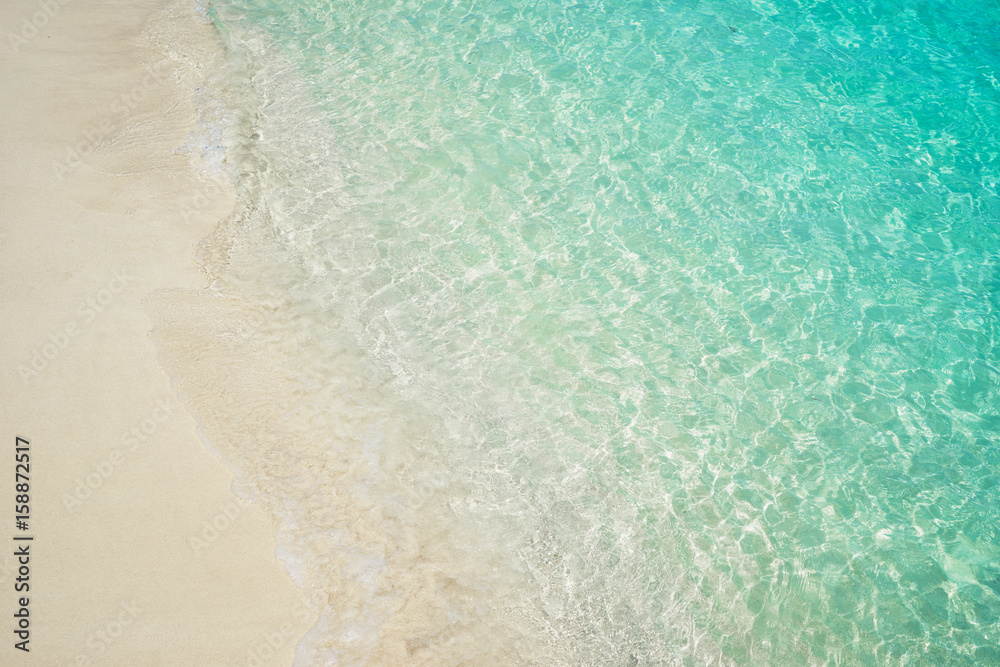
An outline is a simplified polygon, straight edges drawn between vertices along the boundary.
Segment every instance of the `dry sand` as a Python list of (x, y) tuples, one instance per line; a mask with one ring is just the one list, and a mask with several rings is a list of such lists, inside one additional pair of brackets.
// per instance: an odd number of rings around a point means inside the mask
[[(0, 239), (3, 375), (0, 409), (0, 541), (0, 613), (4, 617), (0, 665), (291, 665), (296, 643), (315, 619), (305, 600), (276, 559), (273, 526), (258, 508), (241, 504), (230, 490), (231, 475), (200, 441), (195, 422), (179, 403), (148, 335), (151, 325), (142, 302), (157, 289), (203, 289), (206, 280), (194, 262), (195, 247), (233, 207), (233, 194), (205, 181), (192, 157), (180, 150), (197, 126), (192, 96), (199, 77), (180, 57), (201, 49), (196, 62), (215, 47), (213, 27), (199, 20), (188, 0), (5, 0), (0, 6), (0, 133)], [(13, 482), (15, 437), (30, 440), (30, 518), (28, 531), (16, 531)], [(30, 535), (30, 593), (16, 593), (15, 536)], [(14, 616), (19, 596), (30, 598), (30, 655), (15, 649)], [(172, 61), (150, 45), (149, 34), (172, 40)]]

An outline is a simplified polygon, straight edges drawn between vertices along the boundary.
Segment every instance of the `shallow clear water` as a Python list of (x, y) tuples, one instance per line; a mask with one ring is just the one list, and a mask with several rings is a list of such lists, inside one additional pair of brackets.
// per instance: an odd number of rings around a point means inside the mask
[[(979, 664), (1000, 664), (1000, 273), (1000, 9), (995, 2), (674, 2), (217, 0), (214, 15), (247, 78), (232, 81), (237, 126), (228, 159), (239, 174), (243, 209), (209, 244), (215, 304), (188, 307), (239, 325), (214, 331), (199, 348), (221, 370), (208, 380), (176, 353), (173, 369), (208, 435), (237, 472), (238, 484), (281, 517), (281, 552), (323, 616), (299, 649), (301, 664)], [(232, 398), (226, 405), (198, 386), (223, 387)]]

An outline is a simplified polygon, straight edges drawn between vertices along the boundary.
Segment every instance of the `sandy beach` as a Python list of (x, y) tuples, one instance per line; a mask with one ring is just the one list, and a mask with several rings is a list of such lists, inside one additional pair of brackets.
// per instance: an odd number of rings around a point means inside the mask
[[(0, 237), (3, 361), (3, 496), (13, 501), (16, 439), (26, 439), (30, 462), (28, 520), (18, 530), (12, 501), (3, 507), (0, 609), (9, 621), (27, 597), (27, 642), (8, 630), (0, 647), (0, 665), (291, 665), (296, 644), (315, 619), (306, 601), (277, 559), (272, 523), (259, 508), (239, 500), (230, 489), (231, 474), (206, 448), (157, 358), (143, 301), (160, 289), (203, 289), (206, 281), (194, 260), (196, 246), (233, 207), (234, 194), (201, 174), (192, 151), (183, 149), (198, 131), (193, 95), (200, 77), (195, 65), (216, 50), (214, 30), (185, 2), (154, 0), (105, 2), (12, 0), (0, 6), (0, 77), (5, 91), (0, 128)], [(12, 544), (30, 551), (26, 591), (15, 592), (20, 566)], [(156, 41), (173, 45), (170, 58), (155, 47)]]

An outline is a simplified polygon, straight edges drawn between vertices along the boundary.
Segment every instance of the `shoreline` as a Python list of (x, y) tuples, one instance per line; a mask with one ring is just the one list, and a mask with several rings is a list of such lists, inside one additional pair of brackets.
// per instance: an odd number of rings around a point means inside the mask
[[(13, 102), (3, 106), (3, 205), (6, 223), (0, 231), (0, 253), (6, 270), (1, 293), (9, 326), (4, 330), (5, 438), (25, 437), (32, 443), (31, 519), (30, 657), (46, 664), (292, 664), (296, 644), (316, 619), (306, 600), (277, 559), (274, 525), (261, 509), (238, 498), (231, 489), (232, 475), (202, 442), (196, 421), (185, 409), (148, 336), (153, 325), (143, 303), (153, 293), (171, 289), (204, 290), (207, 279), (194, 260), (198, 246), (234, 208), (234, 190), (200, 171), (191, 146), (202, 134), (192, 96), (205, 73), (198, 69), (222, 51), (211, 24), (199, 18), (191, 3), (159, 0), (99, 5), (53, 0), (47, 13), (37, 1), (17, 0), (0, 9), (5, 34), (0, 72)], [(17, 565), (11, 549), (0, 562), (4, 608), (16, 603), (10, 584)], [(13, 664), (22, 653), (9, 641), (0, 646), (0, 662)], [(38, 32), (25, 39), (23, 21), (33, 22)], [(167, 45), (172, 52), (160, 53), (154, 44)]]

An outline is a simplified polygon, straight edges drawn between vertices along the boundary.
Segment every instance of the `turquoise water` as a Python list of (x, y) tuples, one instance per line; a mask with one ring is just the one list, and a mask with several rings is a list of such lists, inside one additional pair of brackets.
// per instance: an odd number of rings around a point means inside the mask
[[(1000, 6), (995, 2), (670, 2), (217, 0), (214, 14), (234, 57), (245, 70), (239, 179), (244, 208), (218, 289), (274, 316), (253, 335), (269, 338), (301, 376), (294, 400), (311, 412), (279, 481), (336, 450), (352, 486), (247, 484), (283, 517), (280, 547), (324, 618), (299, 648), (301, 664), (509, 664), (1000, 665), (1000, 39)], [(395, 621), (407, 598), (407, 573), (424, 560), (436, 563), (420, 585), (437, 621), (409, 629)], [(350, 563), (317, 557), (320, 535), (347, 549), (343, 528), (374, 512), (380, 537), (356, 538)], [(338, 374), (346, 357), (365, 388), (357, 399)], [(320, 493), (333, 516), (295, 512)], [(415, 539), (420, 557), (396, 558)], [(337, 585), (316, 572), (337, 570)]]

